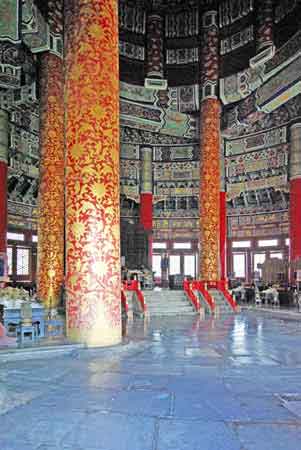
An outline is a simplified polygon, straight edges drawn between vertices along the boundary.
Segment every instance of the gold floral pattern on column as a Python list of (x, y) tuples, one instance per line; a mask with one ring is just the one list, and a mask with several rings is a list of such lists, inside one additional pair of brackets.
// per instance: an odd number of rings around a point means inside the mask
[(213, 98), (208, 98), (201, 103), (201, 144), (200, 167), (200, 279), (206, 281), (218, 281), (220, 278), (219, 248), (220, 234), (220, 136), (220, 104), (218, 100)]
[(38, 236), (38, 294), (47, 309), (55, 307), (59, 304), (64, 274), (64, 113), (63, 86), (64, 80), (62, 60), (56, 56), (49, 53), (41, 56), (41, 90), (40, 139), (41, 151), (40, 174), (39, 207)]
[(68, 6), (72, 9), (67, 31), (66, 62), (66, 173), (66, 281), (67, 303), (67, 333), (71, 339), (95, 346), (111, 345), (121, 341), (121, 277), (120, 270), (119, 149), (119, 104), (118, 29), (117, 0), (73, 0)]

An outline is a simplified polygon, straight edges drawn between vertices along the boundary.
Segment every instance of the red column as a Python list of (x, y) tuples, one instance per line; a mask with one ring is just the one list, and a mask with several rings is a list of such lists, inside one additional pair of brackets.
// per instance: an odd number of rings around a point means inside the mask
[(7, 180), (8, 148), (8, 113), (3, 110), (0, 110), (0, 254), (6, 254), (7, 248)]
[[(64, 183), (65, 169), (65, 136), (64, 111), (65, 107), (64, 94), (64, 65), (63, 56), (58, 52), (59, 46), (41, 54), (39, 67), (40, 115), (40, 173), (39, 196), (38, 237), (36, 263), (38, 296), (45, 308), (50, 309), (58, 307), (61, 301), (62, 289), (64, 278), (64, 267), (65, 259), (64, 250), (65, 242), (64, 238), (65, 220), (65, 187)], [(47, 2), (47, 16), (51, 34), (55, 35), (55, 39), (63, 45), (63, 0), (58, 0), (54, 2)]]
[(0, 219), (0, 253), (6, 253), (7, 241), (6, 234), (7, 236), (7, 163), (0, 160), (0, 212), (1, 210)]
[(291, 137), (290, 160), (290, 267), (291, 265), (290, 281), (293, 281), (294, 272), (297, 268), (301, 269), (301, 123), (297, 123), (291, 126)]
[(226, 192), (222, 191), (220, 193), (220, 270), (221, 280), (226, 280), (227, 276), (227, 224), (226, 201)]
[(153, 223), (153, 209), (152, 211), (153, 203), (153, 197), (152, 193), (141, 193), (140, 196), (140, 222), (143, 226), (145, 230), (149, 230), (152, 231)]
[(67, 27), (65, 93), (66, 119), (66, 283), (67, 305), (67, 334), (70, 339), (84, 343), (89, 346), (102, 346), (118, 344), (121, 340), (121, 272), (120, 249), (120, 211), (119, 96), (119, 69), (117, 0), (74, 0), (66, 3), (70, 9), (65, 15), (71, 20)]
[[(246, 282), (249, 283), (251, 282), (254, 277), (252, 274), (253, 273), (252, 268), (252, 255), (250, 250), (249, 248), (246, 254)], [(252, 249), (254, 249), (254, 241), (252, 241)]]
[(140, 150), (141, 169), (140, 174), (140, 223), (148, 234), (148, 265), (150, 269), (152, 266), (152, 243), (153, 221), (153, 214), (152, 171), (152, 147), (147, 146), (140, 147)]
[(148, 234), (148, 265), (151, 269), (152, 265), (152, 258), (153, 248), (152, 250), (153, 239), (152, 235), (153, 231), (153, 194), (149, 193), (140, 193), (140, 223)]
[(39, 298), (43, 301), (44, 307), (50, 309), (55, 308), (59, 305), (64, 274), (64, 155), (64, 85), (63, 62), (61, 58), (50, 53), (45, 53), (41, 58), (40, 69), (41, 73), (40, 84), (41, 95), (40, 112), (40, 149), (41, 153), (40, 168), (39, 209), (37, 257), (38, 261), (37, 282)]
[(290, 180), (290, 258), (292, 262), (296, 260), (301, 257), (301, 178)]

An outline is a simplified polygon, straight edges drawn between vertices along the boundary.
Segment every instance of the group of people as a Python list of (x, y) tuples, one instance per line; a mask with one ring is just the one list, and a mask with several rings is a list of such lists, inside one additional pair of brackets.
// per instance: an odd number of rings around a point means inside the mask
[(141, 290), (142, 289), (153, 289), (153, 281), (154, 273), (150, 269), (143, 265), (141, 265), (136, 269), (128, 269), (127, 267), (123, 266), (122, 265), (121, 272), (121, 277), (123, 282), (127, 281), (136, 280), (140, 283)]
[[(259, 287), (255, 282), (250, 286), (246, 286), (243, 282), (237, 286), (231, 290), (233, 296), (238, 302), (245, 303), (254, 303), (257, 305), (266, 304), (270, 304), (276, 306), (280, 306), (279, 291), (279, 287), (271, 284), (261, 289)], [(287, 303), (296, 307), (301, 311), (301, 291), (299, 291), (295, 285), (286, 291), (287, 293), (288, 299)]]
[(269, 303), (276, 306), (279, 306), (279, 292), (276, 286), (272, 285), (268, 286), (266, 289), (260, 290), (257, 284), (253, 284), (247, 289), (243, 282), (240, 285), (232, 289), (232, 295), (235, 297), (236, 301), (243, 302), (241, 303), (248, 302), (253, 302), (257, 305), (261, 305), (263, 303)]
[(142, 264), (138, 269), (132, 270), (134, 269), (131, 270), (124, 266), (122, 266), (121, 271), (121, 275), (122, 281), (125, 281), (138, 280), (140, 284), (142, 289), (143, 289), (144, 283), (144, 278), (146, 269)]

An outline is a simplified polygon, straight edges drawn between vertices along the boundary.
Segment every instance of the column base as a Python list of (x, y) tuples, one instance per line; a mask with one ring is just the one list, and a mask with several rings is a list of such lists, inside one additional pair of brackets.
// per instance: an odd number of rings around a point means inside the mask
[(67, 330), (67, 338), (73, 342), (80, 343), (84, 344), (87, 347), (104, 347), (117, 345), (122, 342), (122, 337), (121, 326), (120, 329), (113, 330), (109, 330), (108, 329), (106, 333), (102, 333), (99, 328), (95, 329), (84, 330), (72, 329)]

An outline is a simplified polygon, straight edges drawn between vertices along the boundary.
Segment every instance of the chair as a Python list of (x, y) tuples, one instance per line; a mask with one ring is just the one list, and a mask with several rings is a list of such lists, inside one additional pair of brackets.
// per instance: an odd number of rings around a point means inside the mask
[(19, 325), (18, 325), (16, 329), (17, 333), (17, 337), (18, 343), (22, 345), (25, 341), (25, 337), (27, 334), (33, 343), (37, 338), (37, 331), (36, 327), (32, 322), (32, 307), (30, 303), (26, 302), (24, 302), (21, 306), (21, 321)]

